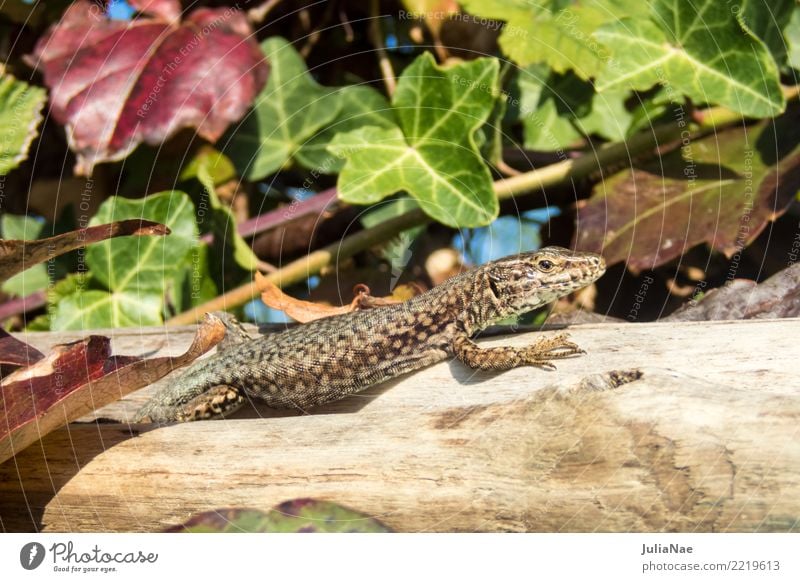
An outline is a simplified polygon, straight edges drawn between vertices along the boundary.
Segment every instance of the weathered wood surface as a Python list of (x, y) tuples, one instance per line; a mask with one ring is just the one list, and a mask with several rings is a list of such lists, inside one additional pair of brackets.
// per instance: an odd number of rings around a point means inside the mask
[[(314, 497), (342, 503), (376, 516), (399, 531), (787, 531), (800, 529), (800, 374), (797, 367), (800, 319), (765, 321), (652, 324), (592, 324), (572, 327), (571, 335), (589, 354), (558, 363), (557, 373), (523, 368), (500, 374), (475, 373), (454, 362), (443, 363), (306, 415), (255, 408), (240, 413), (237, 419), (156, 428), (123, 424), (74, 424), (51, 435), (0, 466), (0, 526), (7, 531), (153, 531), (184, 520), (195, 512), (236, 505), (266, 509), (293, 497)], [(113, 332), (116, 353), (179, 353), (191, 339), (191, 329)], [(136, 408), (151, 388), (104, 410), (100, 417), (123, 418)], [(610, 372), (640, 370), (642, 378), (615, 387)], [(483, 343), (524, 345), (540, 334), (520, 334)], [(55, 341), (52, 333), (24, 338), (44, 350)]]

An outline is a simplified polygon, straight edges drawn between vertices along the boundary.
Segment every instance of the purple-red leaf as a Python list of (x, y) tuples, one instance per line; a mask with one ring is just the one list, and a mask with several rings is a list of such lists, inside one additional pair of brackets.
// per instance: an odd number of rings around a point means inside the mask
[(171, 22), (176, 22), (180, 19), (181, 11), (181, 6), (179, 0), (128, 0), (128, 4), (138, 12), (150, 14)]
[(243, 508), (225, 508), (196, 514), (184, 523), (165, 529), (170, 533), (291, 533), (374, 533), (391, 532), (392, 530), (375, 518), (332, 502), (303, 498), (284, 502), (266, 512), (255, 509)]
[(5, 364), (15, 366), (27, 366), (42, 359), (44, 355), (33, 347), (15, 338), (8, 333), (4, 329), (0, 328), (0, 364)]
[(704, 243), (730, 257), (754, 240), (768, 224), (785, 211), (800, 186), (800, 115), (794, 109), (782, 117), (753, 126), (731, 128), (696, 140), (654, 162), (624, 171), (596, 185), (592, 197), (579, 205), (575, 247), (602, 253), (609, 265), (623, 260), (633, 272), (659, 266), (679, 256), (693, 246)]
[(176, 3), (167, 1), (135, 2), (137, 7), (157, 16), (137, 18), (131, 22), (109, 20), (96, 6), (85, 0), (79, 0), (69, 7), (60, 21), (39, 40), (32, 56), (51, 92), (51, 110), (56, 120), (65, 125), (70, 146), (78, 158), (76, 173), (89, 174), (96, 163), (123, 159), (140, 143), (159, 144), (184, 127), (195, 127), (201, 136), (214, 143), (231, 123), (241, 118), (265, 83), (269, 70), (244, 14), (232, 8), (194, 10), (183, 22), (175, 19)]
[(58, 427), (89, 413), (161, 378), (177, 367), (184, 366), (207, 351), (222, 339), (226, 330), (220, 319), (212, 315), (207, 315), (189, 349), (180, 356), (145, 359), (111, 355), (110, 340), (102, 336), (91, 336), (86, 339), (55, 347), (47, 357), (28, 367), (19, 369), (0, 381), (0, 462), (4, 461)]

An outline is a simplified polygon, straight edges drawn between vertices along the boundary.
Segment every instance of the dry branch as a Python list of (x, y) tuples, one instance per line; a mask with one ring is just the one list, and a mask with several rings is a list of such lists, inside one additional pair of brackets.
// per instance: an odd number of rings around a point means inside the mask
[[(291, 497), (313, 497), (338, 502), (371, 514), (399, 531), (797, 531), (800, 517), (800, 378), (795, 370), (799, 319), (786, 320), (655, 324), (595, 324), (572, 327), (572, 336), (589, 354), (559, 363), (558, 372), (517, 369), (503, 374), (473, 373), (456, 362), (443, 363), (307, 415), (252, 409), (232, 420), (194, 423), (158, 428), (120, 424), (75, 424), (56, 432), (0, 466), (0, 524), (7, 531), (153, 531), (184, 520), (195, 512), (233, 506), (267, 509)], [(114, 333), (115, 351), (131, 352), (131, 346), (161, 346), (160, 353), (179, 351), (188, 343), (192, 328)], [(152, 388), (102, 411), (104, 416), (125, 418)], [(69, 339), (54, 333), (24, 338), (40, 348)], [(535, 340), (533, 333), (486, 340), (521, 345)]]

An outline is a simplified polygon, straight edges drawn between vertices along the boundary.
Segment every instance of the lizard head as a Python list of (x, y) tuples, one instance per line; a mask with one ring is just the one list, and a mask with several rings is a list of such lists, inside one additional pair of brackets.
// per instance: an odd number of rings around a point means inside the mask
[(497, 302), (496, 306), (500, 317), (507, 317), (531, 311), (571, 292), (586, 286), (600, 277), (605, 271), (605, 261), (600, 255), (588, 252), (575, 252), (559, 247), (547, 247), (536, 251), (508, 257), (486, 264), (489, 286)]

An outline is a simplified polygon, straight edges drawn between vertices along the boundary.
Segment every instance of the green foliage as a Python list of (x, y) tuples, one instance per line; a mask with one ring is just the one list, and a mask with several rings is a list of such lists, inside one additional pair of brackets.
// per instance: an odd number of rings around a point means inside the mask
[(790, 21), (785, 31), (788, 48), (788, 52), (787, 59), (788, 65), (800, 71), (800, 10), (795, 9), (792, 14)]
[(372, 126), (389, 128), (394, 125), (394, 117), (387, 100), (372, 88), (360, 85), (353, 85), (334, 90), (328, 99), (336, 101), (337, 116), (330, 124), (306, 142), (296, 153), (296, 160), (308, 169), (327, 174), (339, 173), (344, 165), (344, 161), (341, 157), (333, 155), (326, 149), (337, 133), (346, 133), (364, 126)]
[(737, 12), (741, 19), (742, 23), (746, 27), (767, 46), (779, 67), (784, 67), (787, 59), (787, 44), (782, 31), (786, 28), (793, 13), (797, 14), (797, 0), (757, 0), (743, 0), (740, 4), (732, 5), (730, 10)]
[(597, 79), (598, 91), (614, 88), (645, 90), (659, 83), (700, 103), (720, 104), (753, 117), (770, 117), (783, 111), (785, 102), (780, 85), (777, 66), (763, 42), (747, 32), (727, 6), (714, 0), (692, 3), (675, 0), (653, 0), (651, 20), (626, 18), (598, 29), (595, 36), (612, 51), (614, 60), (609, 62)]
[[(783, 113), (800, 65), (800, 8), (794, 0), (724, 2), (671, 0), (466, 0), (456, 3), (404, 0), (402, 6), (423, 18), (436, 50), (428, 52), (424, 44), (402, 45), (420, 21), (383, 17), (376, 29), (397, 39), (399, 47), (387, 47), (389, 68), (370, 51), (347, 54), (348, 48), (373, 41), (373, 21), (352, 20), (347, 31), (319, 28), (310, 40), (297, 35), (264, 37), (263, 30), (296, 32), (303, 27), (266, 26), (256, 32), (271, 70), (265, 86), (253, 101), (251, 91), (238, 110), (253, 106), (235, 128), (226, 116), (223, 126), (199, 132), (209, 142), (228, 129), (215, 147), (192, 140), (186, 156), (173, 155), (183, 142), (160, 143), (160, 133), (143, 137), (148, 146), (118, 165), (107, 164), (93, 176), (97, 188), (58, 188), (74, 205), (115, 192), (133, 196), (179, 184), (188, 194), (173, 190), (141, 199), (107, 198), (91, 224), (126, 218), (147, 218), (168, 224), (170, 236), (119, 239), (89, 247), (82, 255), (89, 273), (62, 275), (75, 266), (63, 260), (56, 271), (39, 264), (3, 284), (5, 293), (26, 295), (48, 287), (48, 313), (29, 327), (67, 329), (159, 324), (167, 314), (184, 311), (244, 282), (262, 262), (238, 231), (234, 213), (219, 199), (225, 186), (245, 195), (255, 216), (336, 183), (340, 202), (364, 206), (359, 212), (362, 227), (385, 237), (370, 248), (394, 265), (407, 261), (414, 239), (436, 233), (417, 223), (399, 235), (380, 231), (386, 220), (417, 208), (451, 229), (498, 227), (499, 197), (542, 191), (572, 178), (555, 165), (534, 176), (519, 160), (566, 160), (586, 154), (574, 185), (577, 206), (557, 196), (562, 224), (575, 218), (578, 246), (603, 251), (609, 261), (624, 260), (633, 269), (660, 264), (701, 243), (730, 254), (743, 214), (742, 175), (751, 175), (754, 205), (748, 217), (752, 234), (785, 210), (786, 192), (770, 197), (770, 180), (787, 177), (779, 186), (790, 189), (800, 158), (785, 135), (779, 136), (780, 155), (771, 161), (751, 142), (767, 140), (766, 125), (786, 126), (794, 111)], [(22, 184), (41, 192), (53, 178), (21, 164), (37, 134), (46, 91), (3, 74), (0, 78), (0, 202), (2, 235), (13, 238), (38, 238), (42, 225), (30, 218), (10, 216), (4, 201)], [(596, 168), (585, 170), (592, 152), (620, 151), (641, 138), (672, 125), (694, 149), (668, 154), (673, 141), (632, 148), (629, 158), (601, 159)], [(274, 231), (258, 240), (266, 260), (273, 260), (274, 237), (298, 254), (315, 243), (304, 227)], [(0, 11), (11, 19), (39, 18), (38, 35), (61, 11), (17, 2)], [(71, 128), (54, 157), (46, 147), (38, 159), (62, 160), (79, 138)], [(122, 147), (127, 142), (112, 131), (94, 136)], [(679, 170), (693, 164), (701, 170), (690, 185)], [(54, 88), (49, 105), (73, 103)], [(762, 125), (741, 123), (741, 117), (770, 120)], [(213, 235), (213, 244), (198, 243), (198, 234)], [(7, 70), (22, 70), (11, 54)], [(49, 132), (41, 146), (58, 141)], [(90, 212), (81, 209), (82, 225)]]
[(17, 80), (3, 73), (0, 77), (0, 175), (4, 175), (15, 168), (27, 158), (29, 147), (33, 140), (38, 134), (38, 127), (42, 119), (41, 113), (47, 98), (46, 92), (42, 89)]
[(271, 65), (270, 77), (266, 86), (256, 99), (254, 111), (248, 115), (236, 130), (226, 152), (234, 162), (242, 175), (251, 180), (261, 179), (283, 167), (303, 144), (337, 116), (336, 99), (328, 99), (330, 92), (312, 79), (300, 55), (284, 38), (273, 37), (264, 41), (261, 46)]
[(504, 53), (521, 66), (537, 63), (544, 63), (555, 72), (562, 73), (573, 71), (583, 79), (590, 79), (601, 69), (605, 55), (592, 35), (599, 26), (625, 16), (643, 17), (646, 4), (638, 0), (602, 0), (591, 2), (579, 2), (564, 0), (546, 0), (542, 2), (532, 2), (525, 0), (462, 0), (461, 4), (470, 12), (478, 16), (506, 22), (498, 42)]
[(371, 88), (364, 86), (350, 86), (339, 88), (326, 88), (314, 81), (300, 55), (290, 43), (279, 37), (272, 37), (262, 43), (262, 49), (271, 63), (271, 73), (267, 85), (257, 98), (254, 110), (240, 125), (233, 134), (227, 152), (242, 175), (251, 180), (261, 179), (283, 168), (296, 156), (300, 163), (321, 173), (336, 173), (341, 166), (341, 161), (334, 158), (326, 151), (327, 145), (337, 132), (350, 131), (363, 125), (386, 126), (392, 122), (385, 99)]
[(487, 119), (493, 108), (497, 93), (498, 62), (494, 59), (480, 59), (446, 68), (438, 67), (429, 53), (424, 53), (406, 68), (399, 80), (391, 105), (398, 124), (383, 128), (371, 126), (345, 134), (337, 134), (329, 147), (330, 151), (348, 160), (337, 181), (340, 195), (344, 201), (368, 205), (404, 189), (415, 198), (426, 213), (440, 222), (452, 226), (478, 226), (486, 224), (498, 215), (498, 204), (492, 188), (491, 176), (475, 142), (475, 133)]
[[(628, 0), (606, 0), (589, 3), (560, 0), (533, 3), (522, 0), (464, 0), (464, 7), (477, 16), (507, 21), (498, 43), (503, 52), (521, 66), (539, 64), (556, 73), (571, 71), (584, 80), (594, 79), (599, 92), (646, 90), (659, 83), (670, 89), (674, 101), (686, 95), (699, 103), (720, 104), (752, 117), (770, 117), (782, 112), (786, 105), (779, 84), (778, 67), (787, 61), (783, 31), (797, 9), (792, 0), (782, 0), (767, 8), (761, 0), (742, 2), (734, 9), (726, 3), (708, 0), (693, 3), (680, 0), (654, 0), (647, 2)], [(539, 123), (551, 133), (550, 142), (566, 143), (576, 136), (556, 111), (556, 104), (545, 100), (537, 113)], [(528, 140), (536, 145), (542, 142), (538, 136), (531, 136)]]
[[(248, 271), (256, 270), (258, 259), (250, 247), (238, 232), (232, 211), (220, 201), (215, 187), (236, 178), (236, 170), (228, 157), (211, 148), (206, 148), (200, 152), (182, 172), (180, 177), (184, 180), (195, 179), (203, 186), (200, 202), (196, 205), (198, 213), (198, 223), (208, 231), (214, 234), (214, 239), (217, 257), (225, 257), (227, 250), (239, 266)], [(208, 218), (209, 225), (204, 224)], [(206, 217), (206, 208), (209, 213)]]
[(595, 94), (591, 85), (572, 74), (560, 75), (553, 74), (544, 64), (537, 64), (520, 71), (518, 82), (521, 95), (520, 119), (523, 125), (526, 148), (540, 150), (554, 150), (580, 144), (584, 136), (593, 134), (612, 141), (623, 140), (633, 118), (623, 105), (627, 91), (609, 91), (600, 95)]
[(86, 264), (91, 275), (91, 281), (78, 281), (71, 293), (61, 296), (50, 319), (52, 330), (84, 329), (157, 325), (161, 323), (166, 292), (175, 288), (176, 282), (190, 266), (189, 251), (196, 246), (198, 231), (192, 203), (184, 192), (170, 191), (135, 200), (111, 197), (103, 203), (90, 224), (102, 224), (130, 218), (143, 218), (166, 224), (171, 230), (169, 237), (151, 237), (117, 238), (92, 245), (86, 249)]

